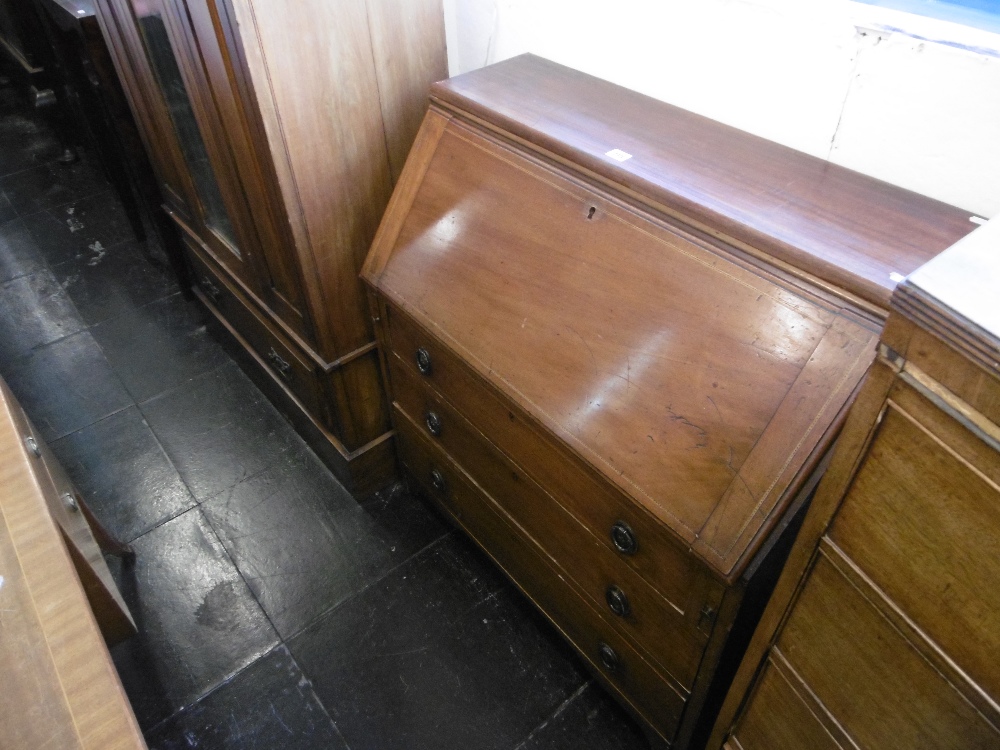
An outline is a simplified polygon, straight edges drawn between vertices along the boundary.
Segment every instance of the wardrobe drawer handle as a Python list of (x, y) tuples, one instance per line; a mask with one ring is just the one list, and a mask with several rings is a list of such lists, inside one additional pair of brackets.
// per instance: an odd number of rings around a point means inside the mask
[(272, 346), (267, 355), (267, 357), (273, 367), (283, 379), (288, 380), (290, 376), (291, 366), (288, 361), (282, 358)]

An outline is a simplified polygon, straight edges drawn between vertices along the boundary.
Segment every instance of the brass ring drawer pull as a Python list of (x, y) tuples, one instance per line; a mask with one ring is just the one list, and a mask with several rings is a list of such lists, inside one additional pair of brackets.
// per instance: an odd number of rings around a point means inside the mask
[(419, 372), (424, 375), (430, 375), (432, 371), (432, 366), (431, 357), (428, 351), (425, 348), (421, 347), (416, 350), (416, 362)]
[(621, 661), (616, 651), (609, 645), (605, 643), (600, 643), (598, 650), (598, 655), (601, 663), (608, 672), (615, 674), (619, 673), (621, 669)]
[(628, 617), (631, 612), (631, 606), (628, 598), (624, 591), (616, 585), (612, 584), (606, 589), (606, 602), (613, 613), (619, 617), (624, 618)]
[(432, 469), (430, 473), (431, 483), (436, 491), (443, 494), (447, 491), (447, 483), (442, 473), (437, 469)]
[(436, 412), (428, 411), (425, 417), (425, 424), (430, 434), (436, 437), (440, 436), (442, 431), (443, 425), (441, 418)]
[(618, 521), (612, 527), (610, 531), (611, 538), (617, 550), (623, 554), (628, 555), (634, 555), (638, 549), (638, 543), (634, 533), (628, 524), (623, 521)]

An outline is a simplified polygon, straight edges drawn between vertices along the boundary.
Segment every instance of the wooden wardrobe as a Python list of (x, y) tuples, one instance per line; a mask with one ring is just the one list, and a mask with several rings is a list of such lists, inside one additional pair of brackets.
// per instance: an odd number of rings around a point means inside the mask
[(994, 219), (914, 273), (897, 289), (876, 361), (852, 410), (829, 472), (821, 485), (773, 597), (756, 632), (722, 710), (709, 747), (728, 750), (981, 749), (1000, 747), (1000, 596), (996, 583), (1000, 568), (1000, 316), (996, 293), (1000, 277), (1000, 220)]
[(165, 209), (179, 229), (191, 269), (193, 289), (236, 346), (245, 367), (349, 488), (363, 492), (379, 487), (393, 472), (390, 426), (372, 328), (357, 275), (423, 115), (430, 83), (447, 75), (441, 0), (411, 0), (401, 4), (385, 0), (295, 0), (98, 0), (100, 20), (160, 181)]

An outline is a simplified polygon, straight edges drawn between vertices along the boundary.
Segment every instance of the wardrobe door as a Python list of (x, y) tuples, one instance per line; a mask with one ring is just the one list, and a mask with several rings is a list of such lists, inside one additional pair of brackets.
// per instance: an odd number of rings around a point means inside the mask
[(140, 45), (173, 130), (187, 179), (187, 203), (191, 209), (190, 229), (213, 256), (244, 283), (252, 285), (253, 281), (250, 260), (255, 239), (246, 219), (247, 210), (241, 187), (233, 172), (227, 146), (219, 137), (220, 129), (197, 62), (197, 54), (187, 46), (185, 37), (180, 30), (183, 17), (169, 0), (121, 0), (120, 11), (131, 15)]
[[(255, 93), (247, 71), (243, 39), (226, 4), (220, 0), (183, 0), (185, 28), (190, 48), (196, 51), (204, 80), (217, 114), (223, 137), (233, 156), (233, 166), (250, 207), (249, 219), (259, 241), (258, 252), (254, 260), (255, 290), (264, 306), (275, 316), (298, 333), (307, 333), (303, 288), (295, 246), (258, 109)], [(286, 13), (297, 12), (294, 6), (288, 6)], [(257, 44), (251, 34), (246, 44)]]

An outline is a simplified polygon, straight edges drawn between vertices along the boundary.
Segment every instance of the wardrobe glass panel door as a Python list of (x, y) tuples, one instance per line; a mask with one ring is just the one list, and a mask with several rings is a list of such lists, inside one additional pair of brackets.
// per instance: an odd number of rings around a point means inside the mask
[(178, 138), (180, 147), (203, 209), (205, 225), (222, 238), (233, 252), (239, 255), (235, 231), (224, 204), (222, 194), (194, 113), (190, 98), (170, 42), (162, 11), (157, 0), (130, 0), (132, 5), (146, 52)]

